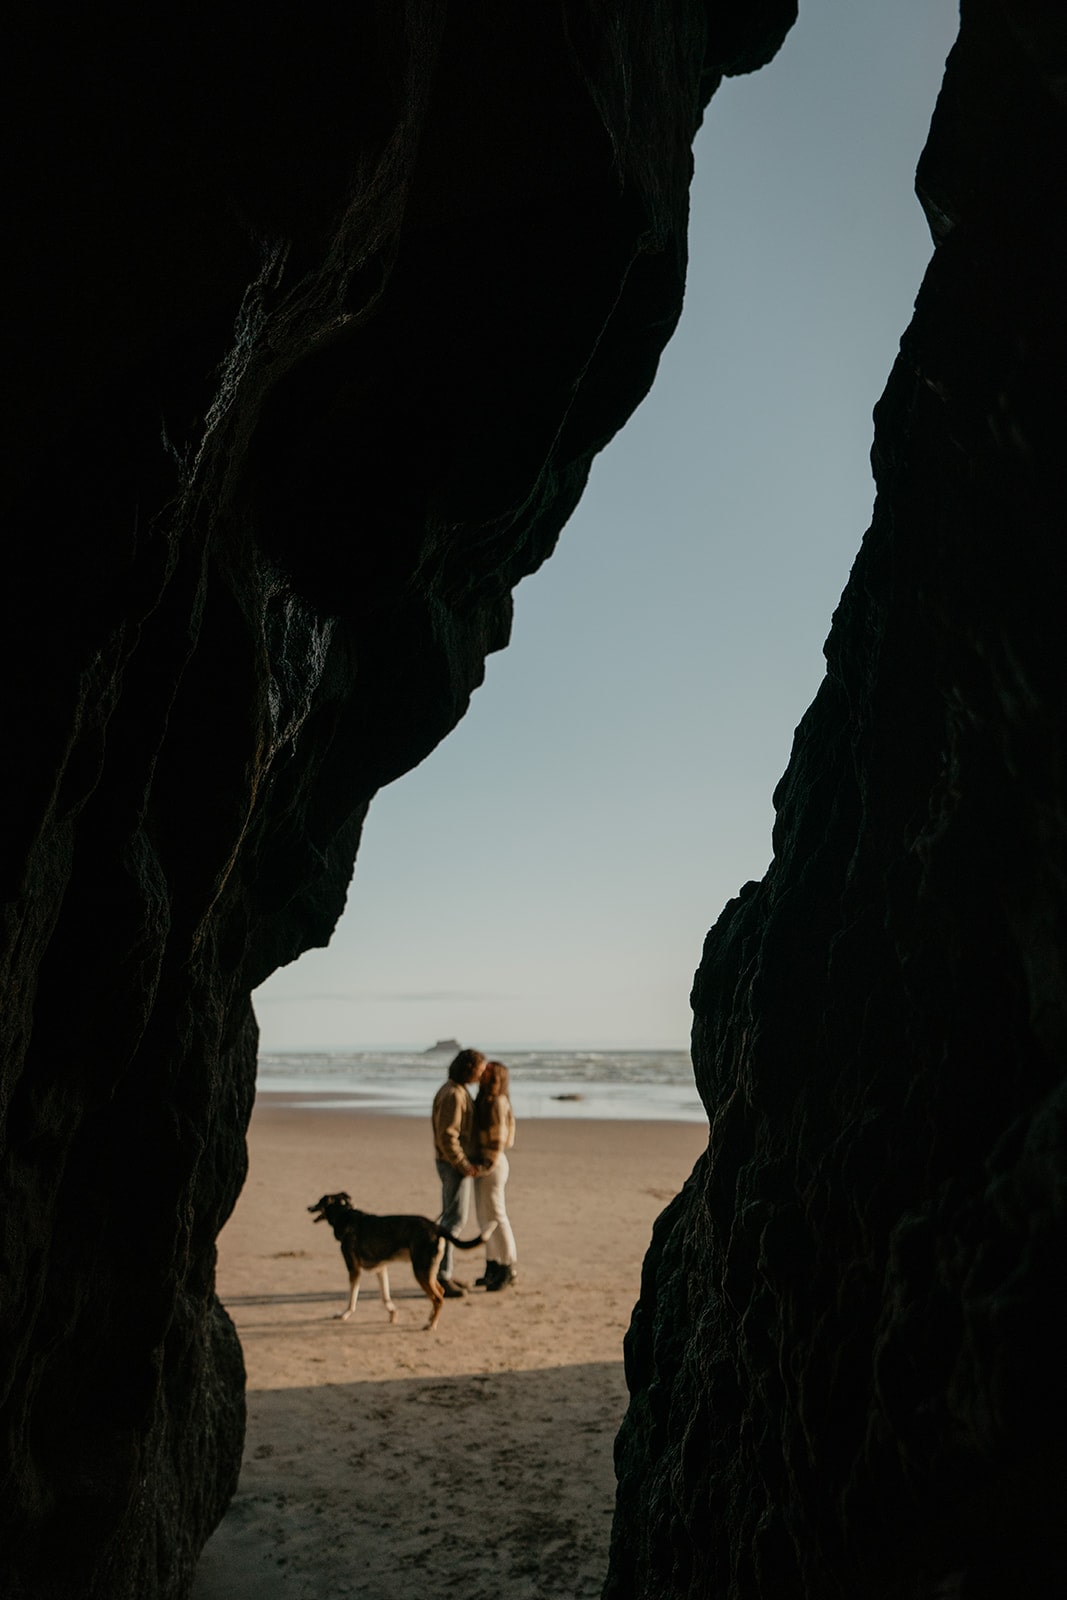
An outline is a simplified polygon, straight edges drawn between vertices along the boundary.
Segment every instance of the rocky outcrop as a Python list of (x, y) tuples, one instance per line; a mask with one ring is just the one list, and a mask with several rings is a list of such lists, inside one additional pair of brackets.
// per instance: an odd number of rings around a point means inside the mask
[(328, 938), (344, 901), (363, 818), (375, 790), (420, 760), (462, 715), (488, 652), (507, 643), (512, 586), (547, 557), (593, 459), (644, 394), (681, 308), (690, 139), (718, 79), (769, 59), (796, 12), (790, 0), (727, 7), (578, 0), (561, 7), (403, 0), (281, 8), (194, 2), (165, 12), (101, 6), (20, 14), (8, 58), (17, 228), (7, 264), (4, 670), (8, 767), (0, 842), (4, 892), (0, 1281), (0, 1585), (7, 1600), (143, 1600), (180, 1595), (236, 1480), (242, 1437), (241, 1351), (213, 1292), (214, 1240), (241, 1187), (257, 1042), (248, 991), (276, 966)]
[(773, 867), (728, 906), (709, 935), (693, 991), (695, 1069), (711, 1122), (708, 1154), (657, 1226), (626, 1350), (632, 1401), (616, 1452), (620, 1479), (609, 1600), (908, 1597), (1060, 1596), (1067, 1590), (1063, 1511), (1067, 1238), (1067, 1021), (1064, 552), (1064, 171), (1067, 43), (1060, 7), (1017, 0), (968, 0), (917, 183), (938, 246), (875, 422), (875, 514), (828, 637), (826, 682), (801, 725), (778, 793)]

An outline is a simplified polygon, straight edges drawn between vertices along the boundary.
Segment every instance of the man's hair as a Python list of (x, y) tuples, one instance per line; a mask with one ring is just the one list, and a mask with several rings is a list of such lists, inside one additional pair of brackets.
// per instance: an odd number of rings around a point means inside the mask
[(454, 1058), (448, 1070), (448, 1079), (460, 1084), (465, 1084), (471, 1080), (478, 1067), (483, 1064), (486, 1058), (482, 1052), (472, 1049), (463, 1049)]

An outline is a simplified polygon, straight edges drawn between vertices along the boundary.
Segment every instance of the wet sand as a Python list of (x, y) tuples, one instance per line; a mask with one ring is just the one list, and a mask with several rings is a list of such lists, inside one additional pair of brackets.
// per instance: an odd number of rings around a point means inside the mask
[[(519, 1253), (519, 1282), (503, 1292), (446, 1301), (436, 1333), (423, 1332), (429, 1307), (405, 1261), (389, 1269), (398, 1322), (390, 1326), (374, 1274), (365, 1275), (356, 1312), (347, 1323), (334, 1319), (346, 1302), (347, 1276), (334, 1235), (305, 1210), (323, 1193), (343, 1189), (365, 1211), (437, 1213), (440, 1205), (428, 1121), (350, 1109), (304, 1110), (289, 1096), (261, 1096), (250, 1127), (250, 1173), (243, 1195), (219, 1242), (218, 1290), (240, 1333), (248, 1372), (248, 1432), (239, 1493), (201, 1560), (192, 1600), (434, 1600), (454, 1592), (469, 1600), (590, 1600), (601, 1593), (614, 1497), (612, 1443), (627, 1401), (621, 1353), (653, 1221), (684, 1181), (706, 1142), (706, 1127), (687, 1123), (526, 1119), (519, 1126), (507, 1195)], [(485, 1262), (481, 1248), (462, 1258), (457, 1273), (473, 1282)]]

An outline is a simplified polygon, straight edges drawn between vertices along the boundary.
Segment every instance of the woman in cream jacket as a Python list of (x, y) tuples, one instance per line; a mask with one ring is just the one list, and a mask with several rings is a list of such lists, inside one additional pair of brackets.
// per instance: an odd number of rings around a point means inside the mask
[(495, 1224), (486, 1241), (486, 1273), (478, 1282), (490, 1291), (498, 1291), (515, 1282), (517, 1257), (514, 1236), (506, 1211), (505, 1190), (509, 1174), (508, 1150), (514, 1145), (515, 1121), (508, 1095), (509, 1071), (501, 1062), (489, 1061), (484, 1067), (474, 1108), (474, 1138), (478, 1171), (474, 1183), (476, 1212), (480, 1232), (485, 1235), (491, 1224)]

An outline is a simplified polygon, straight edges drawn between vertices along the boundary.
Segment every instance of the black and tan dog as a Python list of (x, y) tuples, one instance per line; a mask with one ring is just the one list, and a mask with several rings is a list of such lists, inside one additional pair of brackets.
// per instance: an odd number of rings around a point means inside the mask
[(354, 1208), (347, 1192), (327, 1194), (308, 1209), (316, 1222), (327, 1221), (339, 1241), (349, 1274), (350, 1293), (347, 1309), (336, 1316), (346, 1321), (355, 1309), (363, 1268), (377, 1272), (383, 1302), (393, 1323), (397, 1320), (397, 1310), (390, 1297), (387, 1264), (395, 1260), (410, 1259), (418, 1283), (433, 1305), (426, 1330), (434, 1330), (445, 1298), (437, 1278), (446, 1240), (460, 1250), (471, 1250), (483, 1242), (483, 1235), (464, 1242), (458, 1239), (430, 1219), (417, 1215), (372, 1215)]

